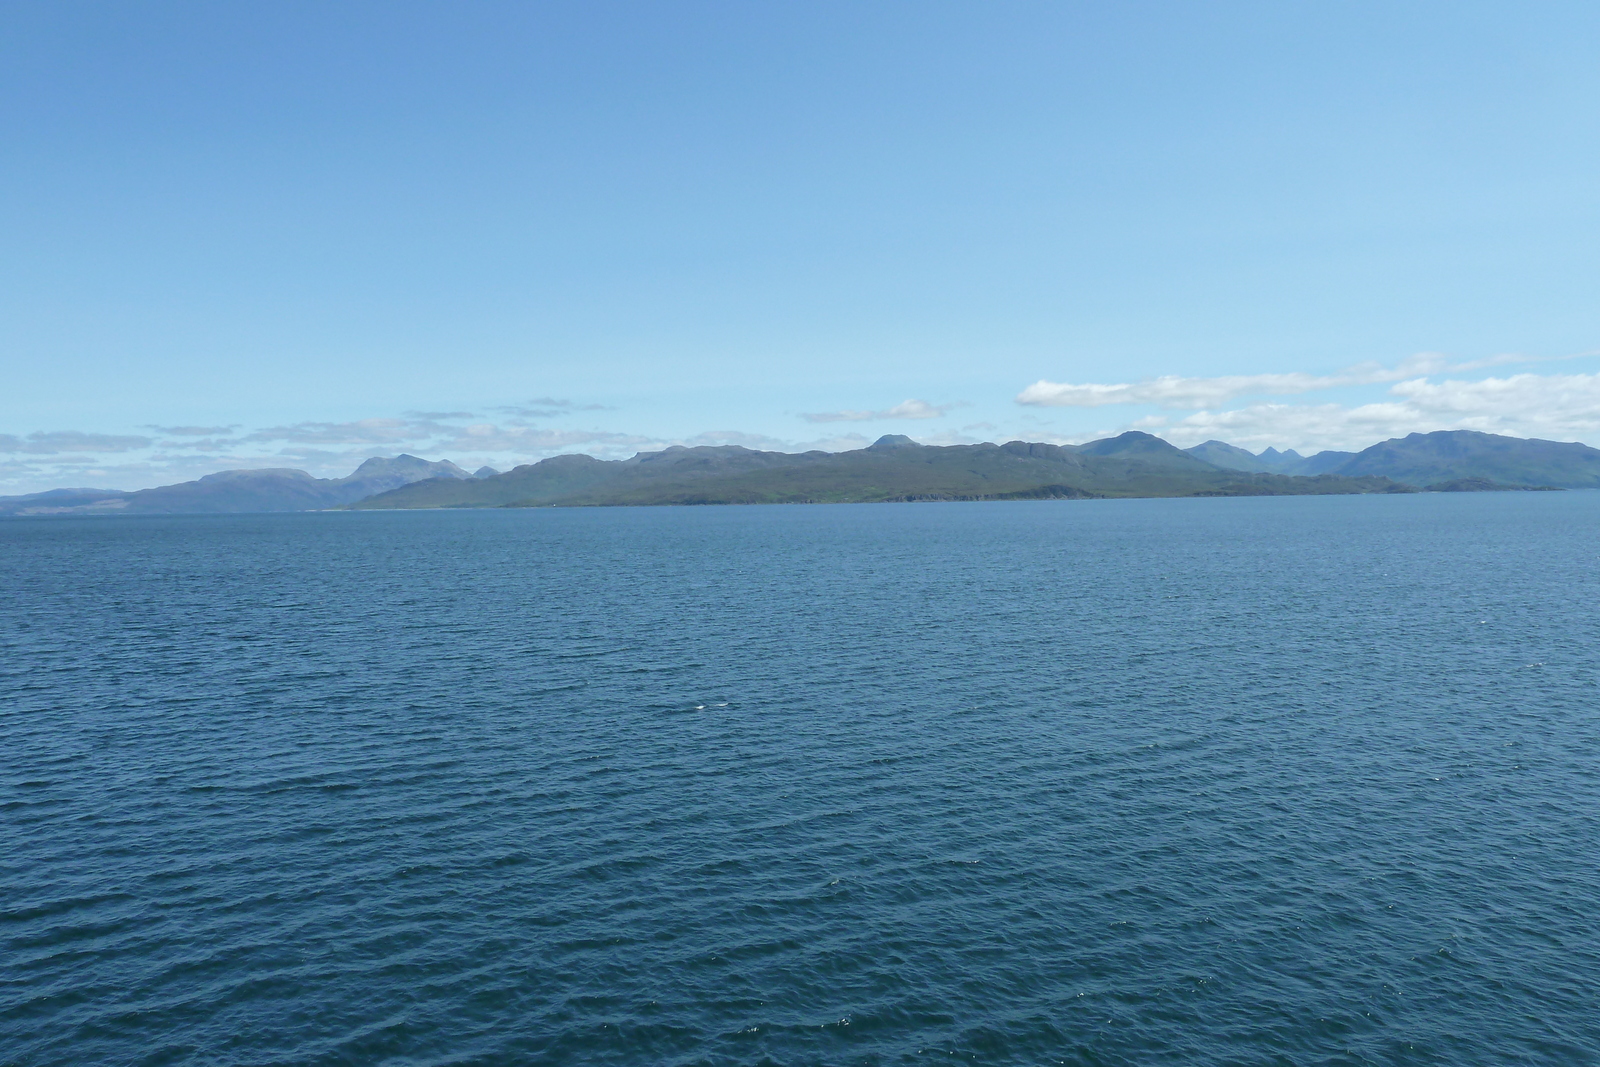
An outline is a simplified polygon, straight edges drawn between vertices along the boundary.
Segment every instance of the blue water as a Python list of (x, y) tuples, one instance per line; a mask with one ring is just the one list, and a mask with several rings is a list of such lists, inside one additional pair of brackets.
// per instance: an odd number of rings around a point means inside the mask
[(345, 514), (0, 521), (0, 1062), (8, 1064), (1584, 1064), (1600, 1055), (1600, 492), (1379, 497)]

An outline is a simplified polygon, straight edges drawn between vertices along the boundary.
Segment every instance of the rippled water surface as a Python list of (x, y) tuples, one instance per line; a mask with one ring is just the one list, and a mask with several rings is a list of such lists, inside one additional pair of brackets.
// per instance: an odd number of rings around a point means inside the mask
[(0, 521), (0, 1062), (11, 1064), (1426, 1064), (1600, 1063), (1600, 492), (1389, 497), (345, 514)]

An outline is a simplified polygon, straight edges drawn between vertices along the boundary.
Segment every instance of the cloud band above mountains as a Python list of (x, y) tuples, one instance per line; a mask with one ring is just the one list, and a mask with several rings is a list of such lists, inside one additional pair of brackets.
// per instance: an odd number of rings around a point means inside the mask
[(125, 453), (150, 447), (155, 441), (150, 437), (127, 435), (114, 435), (73, 431), (33, 432), (24, 436), (0, 434), (0, 453), (17, 453), (35, 455), (57, 455), (67, 453)]
[(296, 467), (324, 476), (342, 476), (368, 457), (406, 452), (430, 457), (447, 456), (474, 467), (483, 463), (502, 469), (566, 452), (583, 452), (608, 460), (669, 447), (732, 444), (769, 451), (841, 450), (864, 447), (871, 438), (851, 431), (809, 440), (794, 440), (738, 430), (707, 431), (683, 436), (627, 432), (607, 428), (534, 424), (565, 413), (580, 417), (607, 407), (542, 397), (520, 404), (494, 407), (494, 422), (472, 411), (410, 411), (399, 417), (377, 417), (340, 422), (310, 421), (270, 426), (239, 433), (235, 426), (145, 426), (157, 434), (144, 436), (55, 431), (0, 435), (0, 496), (68, 486), (133, 489), (184, 481), (222, 470)]
[(1266, 446), (1349, 450), (1408, 433), (1447, 429), (1468, 429), (1511, 436), (1563, 440), (1594, 440), (1600, 436), (1600, 374), (1542, 375), (1526, 373), (1477, 381), (1412, 379), (1392, 385), (1387, 399), (1359, 405), (1266, 403), (1225, 410), (1204, 410), (1180, 417), (1154, 415), (1134, 421), (1133, 426), (1163, 436), (1183, 447), (1216, 438), (1257, 451)]
[(908, 399), (886, 410), (845, 410), (836, 412), (804, 413), (801, 418), (812, 423), (853, 422), (905, 419), (926, 419), (942, 417), (956, 404), (934, 405), (919, 399)]
[[(1217, 438), (1246, 448), (1357, 449), (1384, 439), (1440, 429), (1471, 429), (1514, 436), (1572, 440), (1600, 436), (1600, 375), (1523, 373), (1472, 380), (1449, 376), (1496, 366), (1553, 361), (1511, 354), (1457, 363), (1435, 353), (1423, 353), (1391, 366), (1365, 362), (1331, 374), (1283, 373), (1192, 378), (1165, 376), (1137, 382), (1097, 383), (1034, 382), (1013, 399), (1023, 407), (1096, 409), (1122, 404), (1155, 407), (1174, 414), (1149, 414), (1122, 425), (1145, 430), (1186, 446)], [(1365, 403), (1301, 403), (1270, 401), (1230, 406), (1245, 398), (1289, 397), (1333, 389), (1387, 385), (1386, 394)], [(1593, 352), (1555, 358), (1565, 360), (1595, 356)]]
[(1017, 403), (1029, 406), (1086, 408), (1124, 404), (1153, 405), (1170, 409), (1210, 408), (1242, 397), (1294, 395), (1335, 388), (1397, 382), (1407, 379), (1529, 361), (1526, 357), (1511, 355), (1455, 364), (1436, 353), (1421, 353), (1388, 368), (1374, 362), (1358, 364), (1330, 376), (1296, 372), (1192, 378), (1165, 376), (1133, 383), (1077, 384), (1040, 380), (1025, 388), (1015, 399)]
[[(1357, 450), (1381, 440), (1440, 429), (1472, 429), (1512, 436), (1600, 442), (1600, 374), (1515, 373), (1476, 379), (1461, 372), (1489, 366), (1534, 360), (1510, 356), (1458, 364), (1428, 353), (1391, 366), (1364, 363), (1332, 374), (1291, 373), (1190, 378), (1171, 376), (1131, 383), (1036, 383), (1017, 396), (1016, 417), (943, 429), (934, 421), (960, 405), (910, 399), (883, 410), (844, 410), (801, 415), (803, 422), (823, 425), (891, 420), (917, 421), (914, 436), (925, 444), (973, 444), (972, 430), (995, 442), (1017, 439), (1070, 444), (1133, 429), (1147, 430), (1184, 447), (1217, 438), (1258, 452), (1262, 447)], [(565, 452), (583, 452), (608, 460), (677, 445), (737, 444), (775, 452), (860, 448), (883, 430), (833, 425), (815, 440), (734, 429), (673, 435), (586, 424), (601, 406), (543, 397), (522, 403), (469, 410), (415, 410), (393, 417), (287, 423), (253, 429), (218, 425), (137, 426), (148, 433), (99, 433), (56, 429), (0, 436), (0, 495), (64, 486), (136, 488), (190, 479), (224, 469), (298, 467), (326, 475), (345, 475), (367, 456), (407, 453), (502, 469)], [(1112, 419), (1069, 422), (1058, 414), (1076, 407), (1104, 413), (1135, 403), (1147, 406)], [(1368, 395), (1342, 395), (1340, 403), (1297, 402), (1288, 398), (1338, 387), (1365, 389)]]

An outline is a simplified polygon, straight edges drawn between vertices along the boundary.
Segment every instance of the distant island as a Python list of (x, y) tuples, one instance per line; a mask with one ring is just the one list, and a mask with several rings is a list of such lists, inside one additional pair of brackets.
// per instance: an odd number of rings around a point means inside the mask
[(300, 511), (562, 506), (668, 505), (1255, 496), (1534, 490), (1600, 488), (1600, 451), (1583, 444), (1542, 441), (1460, 430), (1410, 434), (1355, 452), (1326, 451), (1307, 457), (1270, 448), (1257, 454), (1217, 440), (1182, 450), (1151, 434), (1135, 431), (1080, 445), (1014, 442), (945, 446), (921, 445), (902, 435), (887, 435), (866, 448), (843, 452), (770, 453), (737, 446), (673, 447), (611, 462), (580, 454), (560, 455), (502, 473), (486, 467), (470, 474), (453, 463), (407, 456), (371, 458), (345, 479), (320, 479), (293, 469), (223, 471), (190, 482), (130, 492), (94, 489), (61, 489), (0, 499), (0, 516), (239, 513)]

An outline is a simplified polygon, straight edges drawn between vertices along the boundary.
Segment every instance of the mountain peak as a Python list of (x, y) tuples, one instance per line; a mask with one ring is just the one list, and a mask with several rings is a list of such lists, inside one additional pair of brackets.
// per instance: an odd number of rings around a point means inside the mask
[(1266, 456), (1258, 457), (1244, 449), (1226, 442), (1213, 439), (1184, 450), (1188, 454), (1219, 468), (1249, 472), (1257, 472), (1270, 470), (1269, 462)]
[(1170, 455), (1182, 456), (1186, 459), (1193, 458), (1163, 439), (1142, 431), (1130, 430), (1114, 437), (1093, 441), (1081, 446), (1078, 451), (1083, 454), (1108, 456), (1126, 453)]
[(914, 440), (904, 434), (885, 434), (873, 443), (869, 448), (883, 450), (910, 447), (922, 447)]
[(404, 472), (429, 472), (423, 476), (441, 476), (466, 477), (466, 473), (449, 460), (432, 462), (407, 454), (401, 454), (393, 457), (373, 457), (366, 460), (348, 477), (363, 477)]

